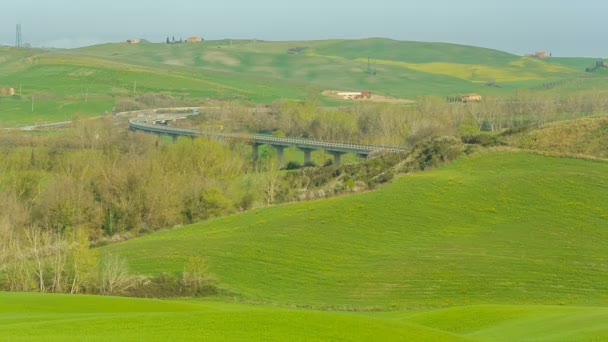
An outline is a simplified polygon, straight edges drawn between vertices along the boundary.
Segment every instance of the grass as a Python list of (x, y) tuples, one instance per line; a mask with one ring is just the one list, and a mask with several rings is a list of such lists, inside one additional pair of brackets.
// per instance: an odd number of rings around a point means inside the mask
[(511, 145), (522, 148), (543, 151), (560, 154), (583, 155), (592, 156), (600, 158), (608, 158), (608, 117), (602, 116), (552, 123), (537, 129), (512, 136), (508, 140)]
[(328, 308), (415, 308), (486, 304), (608, 305), (608, 288), (605, 279), (608, 212), (603, 204), (608, 202), (608, 163), (574, 159), (545, 157), (532, 154), (507, 152), (465, 158), (447, 167), (429, 172), (405, 176), (376, 192), (315, 202), (277, 206), (160, 233), (102, 248), (103, 253), (118, 253), (127, 257), (133, 272), (143, 274), (182, 271), (188, 256), (206, 257), (212, 270), (223, 287), (248, 301)]
[[(21, 97), (16, 99), (0, 98), (0, 124), (7, 126), (65, 120), (75, 115), (92, 116), (111, 110), (118, 99), (135, 97), (144, 93), (169, 93), (178, 102), (199, 100), (205, 98), (241, 99), (264, 104), (281, 98), (304, 99), (325, 89), (366, 90), (395, 97), (412, 99), (424, 95), (443, 96), (471, 92), (493, 95), (507, 94), (518, 88), (532, 87), (555, 80), (576, 78), (582, 71), (581, 67), (589, 59), (555, 59), (544, 61), (525, 58), (494, 50), (450, 44), (393, 41), (385, 39), (364, 39), (360, 40), (336, 40), (301, 42), (209, 41), (199, 44), (168, 45), (164, 44), (107, 44), (71, 50), (47, 50), (0, 47), (0, 86), (10, 85), (20, 89)], [(288, 54), (286, 50), (297, 47), (308, 47), (300, 54)], [(489, 79), (499, 82), (501, 88), (484, 86)], [(324, 105), (337, 105), (345, 103), (323, 98)], [(373, 62), (374, 76), (368, 73), (368, 56)], [(594, 87), (593, 82), (586, 82), (583, 87)], [(36, 105), (31, 109), (32, 95)]]
[(75, 296), (40, 294), (0, 293), (0, 337), (13, 341), (43, 340), (48, 341), (120, 341), (143, 340), (149, 341), (182, 340), (215, 340), (230, 341), (259, 340), (282, 341), (287, 338), (297, 341), (409, 340), (424, 341), (501, 341), (524, 340), (547, 341), (603, 339), (608, 335), (608, 309), (589, 307), (507, 306), (476, 306), (424, 311), (409, 311), (358, 313), (317, 311), (213, 302), (166, 301), (88, 296)]
[(0, 294), (3, 305), (0, 309), (0, 336), (12, 341), (43, 340), (58, 341), (83, 340), (92, 341), (120, 341), (143, 340), (149, 341), (184, 340), (268, 340), (279, 341), (287, 338), (298, 341), (311, 340), (395, 340), (405, 337), (418, 340), (467, 340), (451, 333), (388, 319), (378, 319), (346, 313), (310, 311), (218, 303), (200, 303), (168, 302), (101, 297), (24, 294)]
[(572, 73), (572, 69), (564, 66), (548, 64), (535, 59), (523, 59), (501, 66), (496, 66), (477, 64), (466, 64), (435, 62), (417, 64), (404, 62), (380, 60), (374, 62), (381, 65), (390, 65), (399, 66), (431, 74), (448, 76), (476, 82), (487, 82), (491, 80), (500, 83), (513, 82), (537, 81), (546, 79), (552, 74), (556, 77), (567, 75)]

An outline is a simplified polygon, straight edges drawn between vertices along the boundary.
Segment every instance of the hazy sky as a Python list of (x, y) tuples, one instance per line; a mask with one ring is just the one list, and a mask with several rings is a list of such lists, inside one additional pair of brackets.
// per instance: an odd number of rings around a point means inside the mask
[(312, 39), (382, 37), (404, 40), (451, 42), (494, 48), (519, 54), (542, 50), (551, 51), (554, 56), (573, 56), (608, 57), (608, 0), (423, 0), (419, 1), (397, 0), (303, 0), (298, 1), (280, 0), (174, 0), (170, 1), (148, 0), (5, 0), (0, 6), (0, 44), (13, 45), (15, 41), (15, 25), (22, 23), (24, 41), (36, 46), (70, 47), (125, 40), (129, 38), (145, 38), (152, 41), (163, 41), (168, 36), (185, 37), (196, 34), (208, 39), (237, 38), (254, 38), (266, 40), (307, 40)]

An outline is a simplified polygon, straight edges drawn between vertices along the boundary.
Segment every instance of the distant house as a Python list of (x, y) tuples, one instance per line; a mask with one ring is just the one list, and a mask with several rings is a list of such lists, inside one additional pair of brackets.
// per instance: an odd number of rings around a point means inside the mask
[(14, 96), (15, 94), (15, 89), (11, 87), (4, 87), (0, 89), (0, 94), (3, 96)]
[(193, 36), (188, 38), (184, 41), (187, 43), (201, 43), (203, 40), (203, 38), (197, 36)]
[(551, 56), (550, 53), (548, 53), (544, 51), (541, 51), (530, 54), (526, 54), (525, 57), (528, 57), (542, 59), (547, 59)]
[(138, 39), (128, 39), (126, 42), (129, 44), (139, 44), (140, 42), (140, 40)]
[(460, 96), (460, 101), (463, 102), (481, 102), (482, 98), (482, 96), (478, 94), (472, 93), (470, 94), (465, 94)]
[(342, 97), (343, 99), (348, 100), (370, 99), (371, 99), (372, 95), (372, 93), (367, 91), (362, 91), (360, 92), (338, 92), (337, 95)]

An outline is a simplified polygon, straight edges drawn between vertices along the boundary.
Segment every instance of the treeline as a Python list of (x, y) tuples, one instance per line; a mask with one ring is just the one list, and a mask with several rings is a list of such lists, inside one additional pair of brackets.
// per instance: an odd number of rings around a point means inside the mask
[(248, 208), (257, 200), (260, 186), (247, 176), (256, 169), (232, 146), (202, 139), (183, 139), (174, 144), (155, 136), (126, 131), (126, 123), (107, 116), (100, 120), (80, 120), (68, 131), (43, 133), (1, 132), (0, 141), (0, 289), (14, 291), (32, 291), (66, 293), (88, 293), (151, 296), (197, 295), (217, 291), (213, 281), (206, 273), (204, 260), (192, 260), (180, 275), (163, 275), (153, 278), (129, 275), (127, 261), (119, 256), (100, 255), (89, 245), (129, 238), (139, 234), (237, 212)]
[(98, 251), (91, 248), (86, 230), (69, 230), (58, 232), (32, 227), (22, 229), (11, 227), (4, 219), (0, 225), (0, 290), (22, 292), (43, 292), (53, 293), (121, 295), (144, 297), (195, 296), (211, 294), (218, 291), (215, 279), (208, 274), (204, 259), (192, 257), (185, 266), (183, 272), (177, 275), (164, 274), (154, 277), (133, 275), (129, 273), (127, 260), (117, 255), (99, 255)]
[(32, 135), (17, 133), (6, 133), (0, 136), (0, 217), (13, 227), (36, 227), (46, 230), (61, 232), (71, 229), (87, 229), (94, 240), (127, 232), (135, 234), (142, 230), (154, 230), (235, 212), (250, 204), (247, 199), (249, 193), (255, 193), (255, 189), (243, 185), (238, 181), (251, 167), (239, 153), (233, 153), (228, 145), (202, 139), (180, 141), (176, 144), (165, 143), (156, 136), (127, 132), (122, 121), (118, 126), (111, 118), (77, 122), (73, 130), (62, 134)]
[(599, 92), (584, 92), (563, 94), (551, 92), (540, 92), (518, 91), (509, 96), (493, 97), (488, 95), (479, 103), (449, 103), (442, 98), (434, 97), (419, 97), (413, 105), (401, 105), (385, 103), (360, 102), (351, 107), (339, 108), (320, 107), (316, 101), (299, 101), (289, 100), (276, 102), (271, 105), (255, 107), (237, 102), (218, 102), (203, 110), (201, 115), (192, 118), (192, 125), (201, 129), (211, 130), (263, 132), (289, 136), (312, 138), (321, 140), (386, 145), (413, 146), (418, 142), (434, 136), (458, 136), (486, 131), (493, 132), (516, 128), (523, 126), (535, 126), (554, 121), (608, 112), (608, 99)]
[[(245, 144), (184, 138), (172, 143), (156, 136), (126, 131), (125, 122), (109, 117), (98, 120), (78, 120), (72, 129), (58, 134), (32, 134), (16, 132), (4, 132), (0, 137), (0, 220), (12, 229), (40, 230), (59, 233), (85, 231), (90, 241), (98, 243), (136, 236), (140, 234), (243, 211), (255, 206), (329, 196), (346, 191), (359, 191), (371, 188), (391, 178), (380, 175), (395, 164), (380, 163), (381, 157), (354, 166), (310, 168), (290, 173), (280, 172), (275, 160), (268, 156), (256, 164), (251, 163), (251, 149)], [(322, 134), (339, 137), (344, 127), (336, 127)], [(328, 183), (339, 184), (343, 181), (346, 185), (338, 189), (327, 189)], [(447, 131), (424, 132), (429, 134), (448, 135)], [(394, 125), (386, 125), (387, 130), (396, 129)], [(310, 195), (314, 192), (327, 195)], [(299, 173), (300, 179), (292, 178)]]

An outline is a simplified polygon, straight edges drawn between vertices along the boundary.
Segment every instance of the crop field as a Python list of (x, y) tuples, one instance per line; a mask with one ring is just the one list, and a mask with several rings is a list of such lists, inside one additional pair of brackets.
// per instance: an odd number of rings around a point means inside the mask
[(608, 211), (603, 204), (608, 202), (608, 166), (606, 162), (547, 157), (531, 154), (505, 152), (462, 159), (450, 166), (429, 172), (404, 176), (392, 184), (374, 192), (322, 201), (278, 206), (156, 234), (102, 248), (103, 253), (118, 253), (128, 258), (133, 273), (153, 275), (162, 272), (181, 272), (188, 257), (199, 256), (207, 259), (211, 270), (225, 289), (248, 300), (258, 302), (334, 308), (415, 308), (489, 304), (608, 305), (608, 290), (605, 276)]
[(521, 306), (501, 306), (495, 305), (463, 307), (437, 310), (351, 313), (306, 310), (214, 302), (194, 302), (149, 300), (106, 297), (0, 293), (0, 334), (4, 340), (25, 341), (40, 339), (47, 341), (74, 341), (78, 340), (97, 341), (123, 341), (142, 340), (151, 341), (204, 339), (209, 340), (280, 340), (310, 341), (333, 340), (337, 341), (370, 340), (462, 341), (502, 341), (523, 340), (548, 341), (598, 339), (608, 334), (608, 309), (589, 307)]

